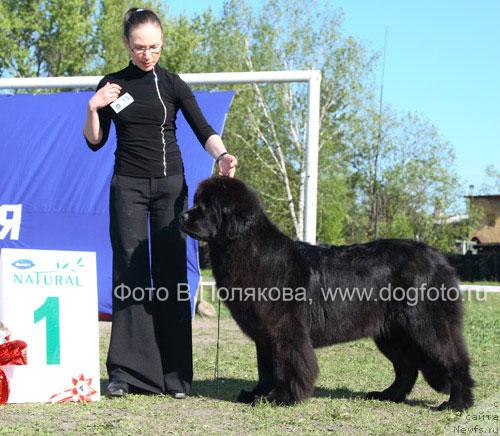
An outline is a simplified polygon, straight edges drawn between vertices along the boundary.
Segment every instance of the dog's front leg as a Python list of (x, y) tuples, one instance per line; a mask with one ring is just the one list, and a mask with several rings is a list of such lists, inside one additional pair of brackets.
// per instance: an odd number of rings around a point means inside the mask
[(272, 339), (273, 341), (274, 373), (275, 387), (264, 399), (265, 401), (274, 402), (280, 405), (290, 405), (304, 400), (312, 396), (314, 389), (314, 384), (319, 372), (316, 356), (308, 332), (305, 328), (300, 328), (300, 323), (283, 323), (287, 328), (278, 330)]
[(252, 391), (241, 390), (241, 391), (237, 398), (237, 402), (247, 403), (251, 403), (255, 401), (255, 399), (263, 396), (267, 396), (275, 386), (273, 367), (272, 345), (270, 339), (266, 337), (260, 338), (255, 341), (256, 345), (258, 369), (259, 381)]

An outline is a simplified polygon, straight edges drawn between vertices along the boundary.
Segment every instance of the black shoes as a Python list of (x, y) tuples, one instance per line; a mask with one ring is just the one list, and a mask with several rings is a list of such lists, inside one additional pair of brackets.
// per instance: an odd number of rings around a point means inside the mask
[[(130, 386), (127, 382), (121, 381), (113, 381), (108, 384), (107, 391), (107, 395), (110, 397), (122, 397), (126, 396), (129, 392), (136, 393), (140, 392), (143, 393), (147, 393), (147, 392), (133, 386)], [(184, 399), (188, 396), (183, 392), (169, 391), (168, 394), (172, 397), (176, 399)]]
[(107, 388), (108, 392), (108, 396), (113, 397), (122, 397), (128, 394), (129, 392), (129, 384), (126, 382), (118, 381), (114, 381), (109, 383)]

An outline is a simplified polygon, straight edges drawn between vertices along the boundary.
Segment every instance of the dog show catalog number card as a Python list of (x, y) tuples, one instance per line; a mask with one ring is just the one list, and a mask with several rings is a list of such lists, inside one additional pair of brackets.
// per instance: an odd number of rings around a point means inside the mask
[(0, 252), (0, 403), (50, 402), (54, 403), (70, 401), (77, 402), (92, 402), (100, 399), (99, 348), (96, 264), (95, 252), (86, 252), (3, 248)]

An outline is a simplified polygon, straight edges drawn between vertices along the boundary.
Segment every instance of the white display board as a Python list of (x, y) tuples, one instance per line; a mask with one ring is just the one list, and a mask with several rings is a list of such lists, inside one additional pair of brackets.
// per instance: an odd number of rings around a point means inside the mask
[(0, 252), (0, 320), (10, 331), (10, 341), (21, 340), (27, 343), (27, 364), (1, 366), (8, 379), (10, 391), (8, 403), (34, 402), (95, 401), (100, 398), (99, 345), (96, 265), (95, 252), (15, 249), (2, 248)]

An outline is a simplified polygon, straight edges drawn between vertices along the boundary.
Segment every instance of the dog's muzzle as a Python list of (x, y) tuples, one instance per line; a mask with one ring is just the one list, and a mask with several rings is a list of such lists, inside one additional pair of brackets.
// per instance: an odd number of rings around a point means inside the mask
[(181, 226), (189, 219), (189, 215), (188, 212), (183, 212), (179, 217), (179, 222)]

